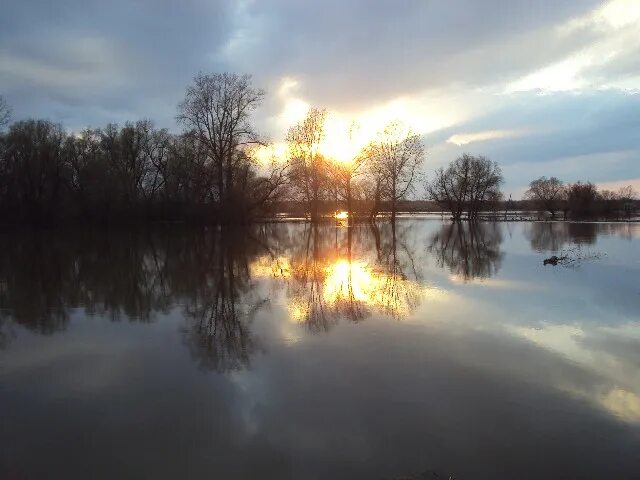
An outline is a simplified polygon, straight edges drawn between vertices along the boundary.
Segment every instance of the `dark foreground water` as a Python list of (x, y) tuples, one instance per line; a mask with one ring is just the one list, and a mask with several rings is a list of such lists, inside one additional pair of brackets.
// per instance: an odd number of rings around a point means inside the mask
[[(240, 230), (170, 228), (147, 231), (90, 231), (0, 234), (0, 478), (396, 479), (425, 473), (427, 478), (486, 479), (640, 479), (640, 224), (508, 223), (455, 226), (413, 217), (395, 225), (342, 227), (281, 223)], [(561, 250), (580, 260), (568, 266), (542, 266), (543, 258)]]

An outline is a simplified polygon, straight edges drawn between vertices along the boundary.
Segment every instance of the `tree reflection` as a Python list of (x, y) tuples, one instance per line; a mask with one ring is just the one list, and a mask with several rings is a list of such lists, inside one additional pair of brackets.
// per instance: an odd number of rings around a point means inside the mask
[(449, 269), (451, 273), (459, 277), (465, 282), (477, 278), (487, 278), (497, 273), (500, 267), (504, 255), (499, 248), (503, 240), (500, 224), (496, 223), (453, 222), (442, 226), (431, 238), (427, 250), (434, 255), (438, 265)]
[(250, 325), (256, 313), (269, 301), (265, 298), (259, 297), (249, 274), (249, 260), (256, 252), (257, 245), (248, 238), (246, 230), (216, 230), (203, 245), (198, 245), (196, 249), (186, 253), (176, 267), (176, 277), (182, 279), (177, 286), (187, 299), (184, 309), (187, 324), (183, 332), (185, 341), (194, 357), (201, 366), (219, 371), (235, 370), (247, 365), (251, 355), (257, 347), (251, 334)]
[(567, 243), (584, 244), (590, 245), (595, 243), (598, 232), (597, 228), (599, 224), (593, 223), (557, 222), (533, 222), (525, 225), (524, 230), (525, 236), (529, 239), (532, 249), (539, 251), (549, 251), (556, 252), (562, 249)]
[[(270, 297), (281, 296), (288, 310), (288, 320), (312, 332), (325, 332), (340, 321), (361, 322), (375, 314), (399, 320), (411, 315), (426, 293), (416, 259), (417, 243), (409, 222), (381, 222), (372, 224), (356, 224), (346, 227), (333, 224), (268, 224), (242, 228), (191, 229), (186, 227), (149, 230), (115, 230), (50, 232), (0, 235), (0, 345), (10, 342), (16, 325), (41, 334), (51, 334), (66, 329), (74, 309), (81, 308), (85, 314), (106, 317), (113, 321), (153, 322), (159, 315), (176, 315), (180, 318), (182, 339), (196, 361), (203, 367), (223, 371), (244, 368), (259, 348), (259, 343), (252, 333), (252, 324), (258, 313), (268, 306)], [(443, 227), (433, 238), (431, 249), (443, 265), (466, 278), (492, 275), (498, 268), (502, 256), (499, 249), (501, 237), (497, 224), (453, 225)]]
[[(395, 222), (381, 224), (355, 225), (344, 228), (332, 228), (321, 225), (309, 225), (305, 230), (305, 240), (302, 248), (294, 246), (290, 251), (289, 274), (281, 277), (286, 281), (289, 310), (292, 320), (315, 332), (328, 330), (342, 318), (355, 322), (360, 322), (375, 312), (397, 319), (406, 318), (419, 303), (422, 290), (414, 265), (412, 252), (404, 238), (405, 230), (399, 231)], [(279, 257), (277, 262), (284, 263)]]
[(376, 259), (377, 275), (380, 281), (378, 305), (382, 312), (396, 319), (400, 319), (406, 317), (418, 306), (422, 291), (419, 275), (415, 267), (414, 252), (407, 241), (407, 230), (395, 222), (390, 222), (382, 225), (382, 227), (375, 223), (370, 226), (376, 245)]
[(44, 234), (33, 234), (15, 241), (7, 236), (0, 236), (0, 248), (2, 252), (0, 256), (0, 317), (5, 317), (39, 334), (50, 334), (65, 328), (69, 318), (68, 309), (71, 298), (75, 296), (73, 281), (77, 271), (68, 250), (49, 241), (48, 236)]
[(0, 236), (0, 345), (8, 343), (12, 336), (11, 324), (16, 324), (40, 334), (49, 334), (66, 329), (72, 309), (81, 308), (89, 315), (97, 314), (115, 321), (125, 318), (129, 321), (151, 322), (160, 314), (168, 313), (179, 304), (184, 318), (183, 337), (193, 355), (202, 366), (219, 370), (239, 368), (247, 363), (256, 346), (250, 334), (249, 324), (255, 313), (265, 306), (267, 300), (258, 296), (249, 275), (249, 263), (264, 250), (253, 229), (174, 230), (170, 229), (152, 231), (82, 231)]
[(331, 244), (331, 231), (327, 229), (325, 225), (305, 224), (304, 239), (298, 246), (294, 246), (291, 258), (291, 276), (288, 285), (288, 294), (290, 298), (289, 311), (294, 320), (305, 325), (312, 331), (327, 331), (337, 320), (332, 303), (326, 299), (324, 286), (329, 273), (329, 267), (336, 256), (335, 248)]

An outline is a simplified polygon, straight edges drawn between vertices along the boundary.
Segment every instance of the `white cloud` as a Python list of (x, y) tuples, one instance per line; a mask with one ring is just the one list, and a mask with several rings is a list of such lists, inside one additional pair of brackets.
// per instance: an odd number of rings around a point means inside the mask
[(454, 134), (447, 139), (447, 142), (453, 144), (460, 146), (466, 145), (472, 143), (506, 138), (519, 136), (524, 134), (525, 132), (521, 130), (490, 130), (486, 131)]
[(527, 74), (507, 84), (504, 90), (506, 93), (535, 90), (546, 91), (567, 91), (584, 89), (617, 88), (631, 90), (640, 88), (640, 70), (622, 77), (616, 71), (619, 63), (628, 63), (628, 55), (636, 57), (640, 49), (640, 3), (636, 0), (613, 0), (583, 16), (575, 18), (557, 27), (555, 34), (558, 40), (586, 34), (593, 39), (590, 43), (572, 52), (566, 57)]

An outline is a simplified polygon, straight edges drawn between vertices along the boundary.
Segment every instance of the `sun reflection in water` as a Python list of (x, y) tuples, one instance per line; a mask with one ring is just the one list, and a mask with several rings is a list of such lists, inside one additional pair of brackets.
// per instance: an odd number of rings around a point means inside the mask
[(326, 300), (331, 303), (336, 303), (344, 299), (350, 298), (363, 303), (370, 304), (375, 291), (378, 286), (379, 280), (367, 266), (364, 262), (350, 262), (345, 259), (341, 259), (325, 267), (327, 275), (324, 284), (324, 295)]
[(356, 321), (363, 318), (372, 311), (397, 319), (408, 318), (423, 298), (442, 300), (446, 292), (425, 286), (414, 280), (410, 280), (400, 272), (389, 270), (362, 260), (352, 260), (342, 257), (309, 262), (290, 260), (284, 257), (261, 257), (252, 264), (251, 271), (256, 277), (281, 279), (287, 283), (286, 306), (291, 321), (295, 323), (305, 323), (321, 317), (325, 320), (329, 317), (344, 316)]

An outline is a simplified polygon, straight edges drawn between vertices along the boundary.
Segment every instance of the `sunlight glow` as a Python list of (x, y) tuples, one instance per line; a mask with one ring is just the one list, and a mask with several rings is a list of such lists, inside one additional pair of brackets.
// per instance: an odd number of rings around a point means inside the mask
[(440, 302), (448, 299), (447, 292), (437, 289), (423, 286), (418, 282), (410, 280), (401, 274), (374, 266), (363, 260), (351, 261), (345, 258), (338, 258), (307, 262), (299, 262), (282, 257), (262, 256), (250, 265), (251, 274), (258, 278), (277, 278), (287, 282), (290, 295), (287, 301), (287, 309), (290, 321), (294, 323), (303, 323), (308, 321), (311, 316), (320, 312), (327, 315), (338, 314), (349, 307), (371, 309), (396, 319), (405, 319), (410, 315), (423, 298)]
[(287, 157), (287, 146), (283, 143), (276, 143), (265, 146), (260, 146), (254, 150), (253, 155), (259, 165), (264, 166), (268, 166), (274, 162), (278, 162)]
[(356, 302), (397, 319), (407, 318), (425, 294), (427, 289), (401, 275), (372, 268), (366, 263), (362, 261), (349, 261), (345, 259), (340, 259), (326, 266), (326, 276), (323, 290), (325, 302), (338, 306), (343, 303)]
[(595, 15), (601, 18), (614, 28), (621, 28), (636, 23), (640, 21), (640, 3), (636, 0), (614, 0), (609, 2), (608, 2), (596, 11)]
[(378, 286), (379, 279), (374, 276), (371, 271), (364, 262), (348, 262), (347, 260), (341, 259), (327, 267), (327, 275), (324, 286), (324, 291), (325, 299), (330, 303), (335, 303), (347, 298), (352, 298), (356, 301), (371, 304), (375, 295), (375, 291)]
[[(320, 146), (320, 154), (333, 161), (346, 164), (352, 162), (367, 144), (374, 140), (381, 131), (391, 122), (399, 122), (413, 133), (424, 134), (450, 126), (464, 119), (468, 112), (463, 103), (450, 98), (444, 99), (441, 92), (433, 92), (420, 96), (403, 96), (361, 111), (343, 112), (330, 109), (326, 118), (324, 139)], [(282, 106), (281, 112), (272, 118), (284, 135), (289, 128), (303, 120), (312, 105), (298, 94), (300, 82), (293, 77), (282, 77), (277, 93)], [(286, 158), (287, 150), (286, 144), (282, 141), (275, 144), (275, 148), (259, 147), (257, 155), (263, 163), (274, 156), (281, 160)]]
[(514, 130), (491, 130), (487, 131), (455, 134), (448, 138), (447, 142), (459, 146), (461, 146), (476, 142), (498, 139), (515, 137), (525, 132)]

